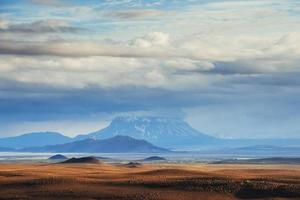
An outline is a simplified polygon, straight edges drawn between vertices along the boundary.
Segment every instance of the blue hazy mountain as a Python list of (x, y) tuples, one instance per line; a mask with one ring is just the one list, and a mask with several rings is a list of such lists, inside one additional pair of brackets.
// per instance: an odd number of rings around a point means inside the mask
[(268, 145), (283, 146), (283, 148), (290, 146), (299, 146), (300, 142), (300, 139), (280, 139), (276, 138), (264, 139), (223, 139), (214, 137), (200, 132), (191, 127), (188, 123), (181, 119), (175, 118), (151, 117), (116, 117), (106, 128), (86, 135), (80, 135), (74, 138), (76, 140), (80, 140), (89, 138), (102, 139), (113, 137), (119, 135), (129, 136), (138, 139), (142, 139), (151, 142), (152, 144), (164, 147), (185, 150), (203, 150), (213, 148), (232, 147), (232, 148), (249, 146), (260, 145)]
[(165, 147), (173, 147), (193, 145), (209, 144), (213, 144), (219, 141), (218, 139), (208, 135), (201, 133), (193, 128), (187, 123), (181, 119), (173, 118), (149, 117), (117, 117), (111, 122), (109, 126), (101, 130), (85, 135), (80, 135), (75, 138), (75, 140), (80, 140), (89, 138), (100, 139), (110, 138), (118, 135), (129, 136), (134, 138), (139, 139), (145, 140), (157, 145)]
[(54, 155), (48, 158), (48, 160), (65, 160), (69, 158), (61, 154), (57, 154), (55, 155)]
[(16, 149), (28, 147), (37, 146), (41, 146), (57, 144), (62, 144), (71, 141), (71, 138), (68, 137), (56, 132), (36, 132), (32, 133), (29, 133), (18, 136), (13, 137), (1, 138), (0, 141), (0, 147), (14, 148)]
[(10, 148), (4, 147), (0, 147), (0, 152), (12, 152), (16, 150), (12, 148)]
[(25, 152), (66, 152), (70, 153), (74, 152), (95, 153), (152, 153), (167, 152), (171, 152), (164, 148), (158, 147), (144, 140), (139, 140), (126, 136), (117, 136), (107, 139), (97, 140), (99, 139), (86, 139), (69, 143), (57, 145), (53, 145), (41, 147), (33, 147), (21, 149), (20, 151)]

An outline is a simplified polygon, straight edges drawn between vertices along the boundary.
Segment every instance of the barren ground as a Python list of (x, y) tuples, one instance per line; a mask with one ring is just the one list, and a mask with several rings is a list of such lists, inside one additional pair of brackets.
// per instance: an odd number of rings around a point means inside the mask
[(151, 164), (138, 166), (130, 165), (88, 164), (0, 164), (0, 199), (103, 199), (107, 200), (118, 199), (126, 200), (157, 199), (171, 200), (190, 199), (194, 200), (201, 199), (207, 200), (214, 199), (300, 199), (300, 166), (294, 165), (219, 165), (197, 164)]

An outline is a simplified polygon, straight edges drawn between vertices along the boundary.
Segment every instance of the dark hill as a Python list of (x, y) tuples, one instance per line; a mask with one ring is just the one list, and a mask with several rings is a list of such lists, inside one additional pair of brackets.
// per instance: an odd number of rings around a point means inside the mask
[(126, 164), (123, 166), (130, 168), (134, 168), (142, 166), (142, 164), (137, 162), (130, 162)]
[(61, 154), (58, 154), (54, 155), (48, 158), (50, 160), (64, 160), (69, 159), (67, 157)]
[(152, 157), (145, 158), (143, 161), (147, 162), (154, 161), (166, 161), (167, 159), (163, 157), (155, 156), (150, 156)]
[(60, 163), (69, 164), (77, 164), (75, 163), (82, 164), (100, 164), (101, 162), (97, 159), (94, 157), (83, 157), (79, 158), (72, 158), (62, 162)]

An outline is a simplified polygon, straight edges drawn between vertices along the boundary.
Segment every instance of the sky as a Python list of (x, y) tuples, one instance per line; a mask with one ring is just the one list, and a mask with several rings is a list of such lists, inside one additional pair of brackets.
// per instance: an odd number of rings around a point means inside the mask
[(103, 128), (115, 117), (121, 115), (148, 115), (183, 118), (198, 130), (204, 133), (223, 138), (300, 138), (300, 2), (296, 0), (126, 0), (52, 0), (0, 0), (0, 137), (11, 136), (34, 131), (57, 131), (71, 136), (88, 133)]

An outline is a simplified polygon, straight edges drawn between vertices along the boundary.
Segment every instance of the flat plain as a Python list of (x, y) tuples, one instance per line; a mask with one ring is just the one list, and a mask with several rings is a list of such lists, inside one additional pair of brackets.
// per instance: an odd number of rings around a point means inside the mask
[(126, 200), (182, 200), (193, 199), (191, 200), (203, 199), (207, 200), (218, 199), (226, 200), (233, 199), (300, 199), (300, 165), (253, 165), (223, 164), (219, 165), (215, 164), (169, 164), (165, 163), (149, 164), (108, 164), (104, 163), (92, 164), (23, 164), (0, 164), (0, 199), (100, 199), (111, 200), (115, 199)]

